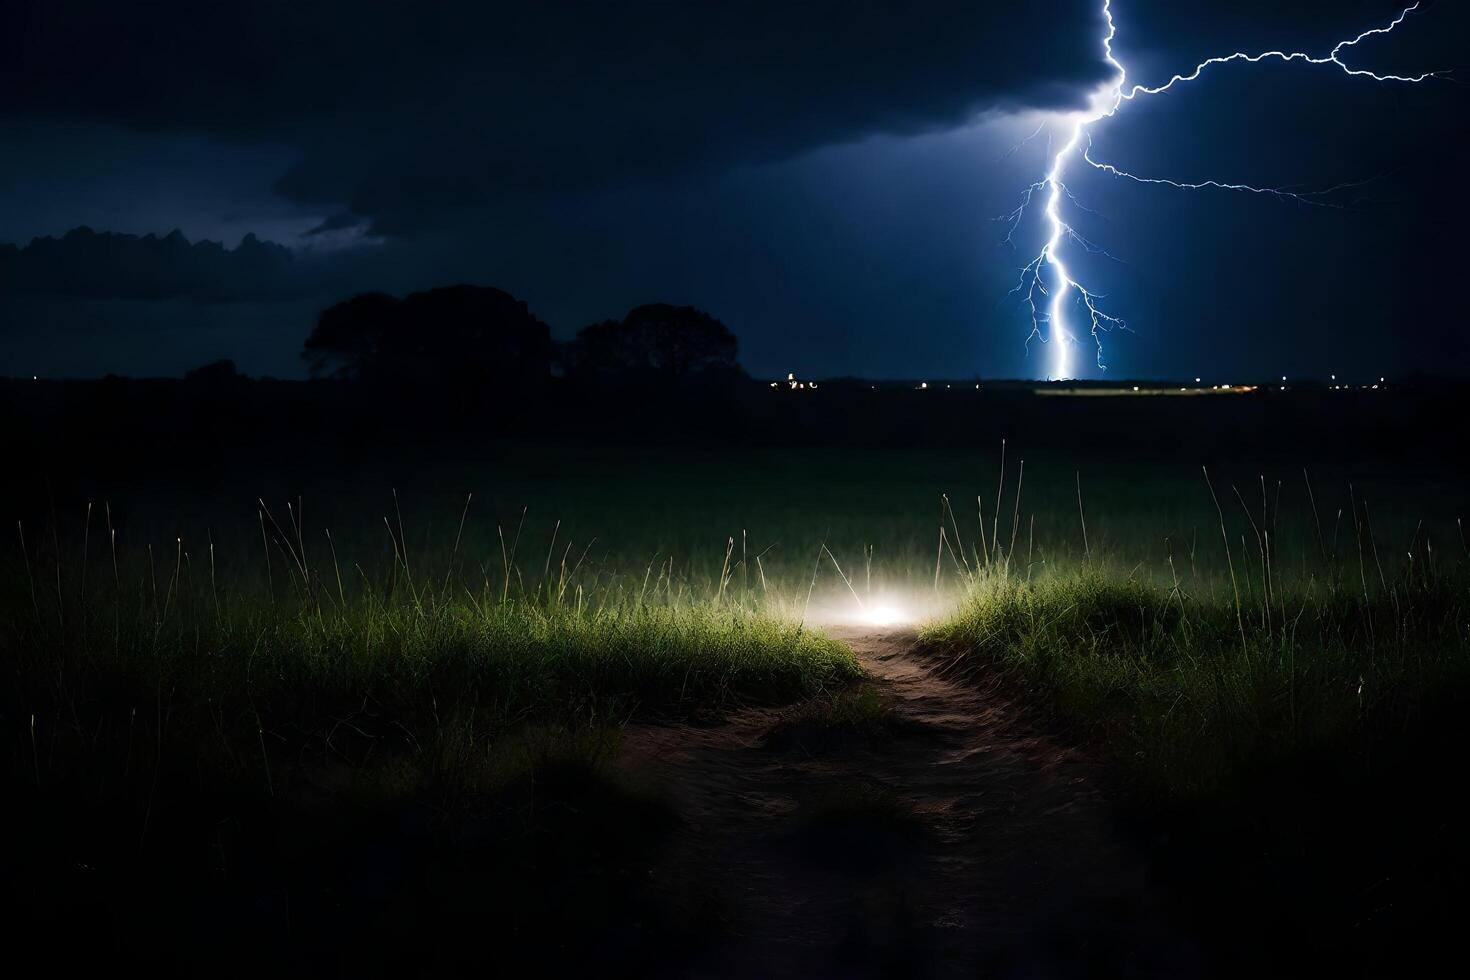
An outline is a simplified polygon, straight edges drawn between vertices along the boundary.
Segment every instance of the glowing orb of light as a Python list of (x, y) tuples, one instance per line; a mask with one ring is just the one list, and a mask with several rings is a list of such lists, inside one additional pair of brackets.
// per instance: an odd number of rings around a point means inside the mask
[(874, 626), (893, 626), (908, 622), (912, 619), (907, 611), (895, 604), (889, 603), (872, 603), (863, 608), (857, 618), (864, 624)]

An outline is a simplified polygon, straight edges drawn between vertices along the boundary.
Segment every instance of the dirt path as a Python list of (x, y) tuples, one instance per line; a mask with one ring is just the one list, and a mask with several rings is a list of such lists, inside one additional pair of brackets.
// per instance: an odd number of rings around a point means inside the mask
[(685, 823), (654, 874), (659, 885), (687, 902), (696, 895), (722, 941), (678, 969), (683, 975), (841, 977), (883, 976), (1006, 977), (1192, 976), (1200, 972), (1192, 946), (1170, 932), (1164, 900), (1151, 889), (1142, 860), (1119, 841), (1087, 760), (1031, 727), (1007, 699), (974, 683), (950, 679), (917, 650), (913, 633), (838, 630), (872, 676), (884, 709), (877, 728), (812, 725), (772, 711), (744, 711), (715, 727), (649, 726), (630, 731), (627, 748), (673, 795)]

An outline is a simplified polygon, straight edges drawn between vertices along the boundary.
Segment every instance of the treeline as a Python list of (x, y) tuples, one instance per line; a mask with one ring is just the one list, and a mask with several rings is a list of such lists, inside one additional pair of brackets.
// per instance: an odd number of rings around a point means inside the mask
[(741, 380), (737, 338), (723, 323), (698, 308), (658, 303), (638, 306), (621, 319), (590, 324), (568, 342), (553, 341), (549, 327), (510, 293), (491, 287), (456, 285), (413, 293), (401, 299), (379, 292), (360, 294), (323, 310), (301, 353), (312, 375), (366, 384), (413, 388), (486, 389), (516, 392), (539, 387), (556, 377), (598, 386), (707, 388)]
[(722, 322), (697, 308), (658, 303), (635, 307), (622, 318), (590, 324), (569, 340), (557, 341), (523, 301), (498, 288), (456, 285), (395, 297), (378, 292), (360, 294), (322, 310), (300, 353), (312, 379), (306, 381), (245, 377), (228, 358), (206, 364), (177, 379), (133, 379), (111, 376), (93, 381), (0, 382), (0, 410), (13, 420), (3, 444), (20, 456), (51, 457), (51, 446), (76, 446), (91, 464), (139, 466), (144, 457), (186, 458), (194, 464), (232, 448), (261, 453), (304, 446), (352, 452), (395, 444), (460, 443), (481, 437), (545, 435), (594, 436), (615, 432), (658, 438), (696, 432), (703, 438), (734, 437), (746, 427), (755, 388), (738, 364), (738, 339)]

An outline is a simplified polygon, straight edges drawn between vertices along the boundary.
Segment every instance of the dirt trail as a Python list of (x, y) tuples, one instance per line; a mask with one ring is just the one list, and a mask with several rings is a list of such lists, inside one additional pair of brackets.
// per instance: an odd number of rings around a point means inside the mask
[(1164, 900), (1149, 886), (1143, 860), (1118, 839), (1095, 782), (1096, 766), (1030, 725), (1008, 699), (971, 682), (952, 679), (918, 650), (913, 633), (848, 630), (832, 631), (852, 648), (870, 674), (885, 708), (880, 731), (837, 731), (792, 723), (778, 711), (746, 710), (714, 727), (650, 726), (630, 730), (627, 749), (673, 796), (685, 822), (654, 874), (659, 885), (686, 902), (698, 895), (724, 940), (678, 970), (682, 975), (841, 977), (889, 976), (1004, 977), (1191, 976), (1200, 972), (1194, 948), (1169, 929)]

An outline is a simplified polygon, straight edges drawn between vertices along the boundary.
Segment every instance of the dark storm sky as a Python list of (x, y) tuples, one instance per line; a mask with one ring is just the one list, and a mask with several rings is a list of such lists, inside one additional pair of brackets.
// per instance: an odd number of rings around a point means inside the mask
[[(1107, 77), (1099, 0), (989, 2), (682, 2), (402, 3), (11, 0), (0, 8), (0, 244), (0, 375), (172, 374), (224, 355), (252, 374), (300, 375), (299, 346), (321, 307), (365, 288), (398, 292), (461, 281), (500, 286), (523, 298), (560, 336), (649, 300), (705, 307), (735, 329), (751, 372), (896, 376), (1044, 376), (1046, 350), (1022, 347), (1030, 323), (1004, 295), (1044, 234), (1037, 212), (1022, 226), (1015, 254), (1003, 246), (1002, 215), (1047, 167), (1045, 136), (1007, 152), (1054, 114), (1081, 107)], [(1466, 373), (1470, 347), (1464, 315), (1470, 86), (1452, 81), (1386, 85), (1317, 66), (1269, 64), (1215, 68), (1201, 82), (1128, 107), (1094, 127), (1098, 155), (1139, 174), (1313, 187), (1376, 176), (1326, 210), (1261, 197), (1143, 187), (1074, 166), (1068, 184), (1093, 213), (1074, 212), (1076, 226), (1118, 260), (1067, 253), (1073, 267), (1134, 330), (1105, 338), (1110, 376), (1396, 375), (1411, 371)], [(1395, 0), (1114, 0), (1115, 51), (1135, 82), (1157, 83), (1213, 54), (1284, 47), (1319, 52), (1398, 13)], [(1384, 72), (1463, 68), (1470, 42), (1470, 3), (1440, 0), (1354, 51), (1355, 64)], [(153, 243), (66, 233), (80, 225), (104, 232), (181, 237)]]

